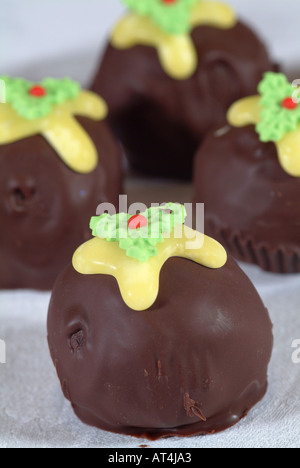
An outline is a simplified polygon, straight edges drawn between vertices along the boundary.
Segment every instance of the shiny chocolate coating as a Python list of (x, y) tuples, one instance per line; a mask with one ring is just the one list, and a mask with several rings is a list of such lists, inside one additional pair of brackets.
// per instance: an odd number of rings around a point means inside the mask
[(198, 66), (196, 72), (187, 80), (174, 80), (166, 74), (159, 61), (157, 53), (154, 47), (139, 45), (122, 51), (108, 45), (101, 64), (92, 84), (92, 90), (103, 96), (110, 108), (109, 122), (116, 135), (123, 144), (129, 161), (132, 167), (150, 176), (157, 176), (183, 178), (191, 178), (193, 157), (199, 144), (208, 131), (222, 125), (226, 120), (226, 113), (230, 105), (239, 98), (256, 93), (264, 72), (274, 69), (265, 47), (255, 33), (239, 21), (236, 26), (227, 30), (205, 26), (199, 26), (193, 30), (192, 37), (198, 56)]
[(0, 146), (0, 289), (25, 288), (45, 290), (51, 289), (57, 276), (71, 260), (75, 249), (91, 236), (89, 228), (89, 220), (96, 212), (97, 206), (104, 201), (117, 204), (122, 182), (121, 177), (122, 172), (120, 148), (105, 122), (97, 122), (84, 118), (78, 118), (96, 145), (99, 155), (98, 165), (94, 171), (88, 174), (77, 173), (68, 168), (55, 151), (43, 137), (38, 135)]
[(153, 439), (168, 436), (185, 436), (211, 433), (223, 430), (237, 423), (265, 394), (267, 387), (267, 371), (273, 344), (272, 327), (268, 313), (252, 284), (231, 256), (224, 267), (216, 270), (206, 268), (188, 260), (176, 258), (167, 260), (161, 272), (159, 296), (151, 308), (141, 312), (132, 311), (122, 300), (116, 280), (108, 275), (81, 275), (70, 265), (57, 280), (53, 291), (48, 314), (48, 339), (51, 355), (57, 371), (65, 397), (69, 399), (76, 414), (85, 423), (108, 431)]
[(205, 203), (206, 233), (217, 239), (239, 260), (259, 265), (264, 270), (279, 273), (300, 273), (300, 207), (299, 203), (300, 187), (300, 178), (288, 175), (280, 165), (275, 144), (261, 142), (253, 126), (234, 128), (227, 126), (222, 130), (210, 134), (199, 149), (195, 159), (194, 177), (195, 187), (195, 202)]

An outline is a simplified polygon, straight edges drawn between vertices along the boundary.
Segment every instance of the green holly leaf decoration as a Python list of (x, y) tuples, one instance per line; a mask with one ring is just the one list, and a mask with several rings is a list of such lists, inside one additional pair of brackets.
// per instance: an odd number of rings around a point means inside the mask
[(190, 19), (190, 15), (191, 7), (203, 0), (122, 0), (128, 7), (139, 15), (146, 16), (150, 18), (158, 26), (168, 34), (177, 35), (185, 34), (189, 32), (191, 28)]
[(267, 72), (259, 85), (258, 90), (261, 95), (260, 105), (262, 107), (260, 123), (256, 126), (256, 130), (260, 136), (261, 142), (276, 142), (282, 139), (286, 133), (291, 132), (296, 130), (300, 122), (300, 106), (293, 96), (297, 90), (290, 84), (285, 76), (281, 73)]
[(103, 238), (110, 242), (118, 242), (121, 249), (126, 251), (126, 255), (142, 262), (146, 262), (158, 253), (156, 245), (164, 241), (164, 235), (172, 232), (176, 226), (183, 224), (186, 217), (186, 210), (183, 205), (172, 203), (168, 203), (160, 207), (152, 207), (140, 214), (132, 216), (126, 213), (121, 213), (114, 215), (105, 214), (91, 218), (90, 226), (93, 236)]
[(47, 78), (38, 84), (26, 80), (21, 78), (11, 78), (7, 76), (0, 76), (0, 78), (5, 83), (6, 93), (6, 102), (22, 117), (28, 120), (33, 120), (45, 117), (52, 112), (53, 106), (61, 104), (70, 99), (75, 99), (78, 95), (80, 91), (80, 85), (77, 83), (67, 78), (63, 79), (59, 79)]

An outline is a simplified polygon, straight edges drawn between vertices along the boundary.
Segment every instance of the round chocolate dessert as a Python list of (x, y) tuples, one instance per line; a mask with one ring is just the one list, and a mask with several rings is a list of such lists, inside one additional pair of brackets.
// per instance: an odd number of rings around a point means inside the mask
[[(58, 104), (43, 117), (42, 97), (28, 96), (31, 100), (25, 104), (25, 117), (21, 98), (16, 112), (14, 100), (18, 92), (27, 98), (27, 86), (36, 93), (48, 90), (49, 99), (52, 92), (49, 80), (45, 80), (44, 86), (33, 86), (22, 80), (10, 80), (6, 77), (7, 87), (7, 104), (0, 105), (0, 223), (2, 227), (0, 234), (0, 288), (31, 288), (45, 290), (51, 289), (57, 276), (71, 260), (74, 250), (84, 241), (91, 237), (87, 227), (90, 217), (94, 214), (99, 203), (107, 201), (116, 204), (121, 190), (121, 159), (119, 147), (106, 123), (98, 119), (102, 103), (99, 97), (90, 93), (80, 92), (77, 97)], [(60, 93), (64, 87), (65, 80), (56, 83)], [(71, 117), (71, 105), (77, 117)], [(15, 85), (14, 93), (10, 93), (10, 88)], [(19, 92), (20, 82), (24, 85)], [(85, 105), (91, 106), (88, 112)], [(37, 114), (29, 115), (34, 110)], [(36, 105), (34, 99), (39, 100)]]
[[(203, 247), (188, 251), (175, 246), (172, 236), (158, 245), (156, 256), (146, 260), (139, 255), (134, 258), (127, 257), (119, 243), (96, 238), (78, 249), (74, 256), (73, 265), (69, 265), (57, 280), (52, 294), (48, 318), (48, 339), (51, 355), (59, 377), (64, 395), (71, 403), (76, 414), (84, 423), (113, 432), (152, 439), (169, 436), (186, 436), (211, 433), (223, 430), (237, 423), (265, 395), (267, 388), (267, 371), (273, 344), (272, 327), (268, 313), (252, 284), (231, 257), (227, 258), (225, 251), (218, 243), (205, 236)], [(158, 289), (154, 295), (150, 293), (151, 273), (157, 277), (156, 262), (160, 264)], [(103, 267), (115, 254), (119, 260), (112, 261), (115, 268)], [(124, 269), (125, 280), (121, 272), (113, 277), (119, 266)], [(136, 252), (127, 250), (127, 255), (135, 256)]]
[[(257, 86), (264, 72), (274, 69), (274, 65), (270, 60), (265, 46), (250, 28), (238, 20), (230, 9), (219, 3), (197, 0), (186, 4), (190, 14), (188, 26), (184, 23), (185, 17), (179, 16), (173, 21), (172, 10), (176, 8), (176, 3), (157, 6), (157, 2), (147, 1), (148, 16), (141, 15), (139, 11), (139, 0), (125, 0), (135, 12), (122, 19), (113, 32), (90, 89), (104, 97), (110, 107), (109, 123), (122, 144), (131, 166), (145, 175), (191, 179), (193, 158), (199, 144), (208, 132), (224, 124), (228, 107), (239, 98), (255, 93)], [(178, 34), (175, 25), (182, 25), (184, 33)], [(155, 16), (157, 7), (164, 22), (160, 24), (160, 15)]]
[(229, 110), (228, 119), (231, 124), (216, 132), (212, 132), (204, 141), (196, 156), (194, 173), (195, 181), (195, 202), (205, 202), (206, 233), (217, 239), (239, 260), (259, 265), (262, 269), (277, 273), (300, 273), (300, 209), (298, 200), (300, 193), (300, 159), (299, 154), (300, 108), (291, 98), (296, 89), (288, 84), (283, 74), (268, 73), (259, 87), (261, 95), (239, 101)]

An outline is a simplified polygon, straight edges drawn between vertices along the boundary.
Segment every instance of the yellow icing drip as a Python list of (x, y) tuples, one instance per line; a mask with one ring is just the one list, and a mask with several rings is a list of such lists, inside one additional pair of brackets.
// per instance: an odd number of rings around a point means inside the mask
[(221, 2), (208, 1), (204, 1), (194, 6), (191, 15), (191, 25), (194, 27), (202, 25), (206, 25), (223, 29), (230, 29), (234, 27), (237, 22), (237, 18), (235, 13), (233, 9), (229, 6)]
[[(154, 304), (159, 292), (159, 278), (162, 267), (167, 260), (172, 257), (182, 257), (214, 269), (223, 267), (227, 260), (227, 254), (223, 247), (216, 241), (189, 228), (184, 225), (182, 238), (176, 238), (174, 232), (157, 247), (159, 253), (144, 263), (127, 256), (125, 251), (119, 248), (118, 242), (110, 242), (96, 237), (79, 247), (73, 257), (73, 265), (75, 270), (82, 274), (104, 274), (114, 276), (118, 283), (122, 297), (127, 306), (136, 311), (146, 310)], [(197, 234), (197, 241), (203, 241), (203, 247), (191, 248)]]
[(90, 118), (96, 120), (100, 120), (105, 118), (107, 114), (107, 107), (105, 102), (98, 96), (88, 91), (81, 91), (76, 99), (67, 101), (60, 105), (55, 106), (50, 114), (42, 118), (34, 120), (28, 120), (22, 117), (8, 104), (1, 104), (0, 109), (0, 145), (11, 143), (21, 139), (39, 134), (43, 135), (46, 139), (57, 152), (63, 161), (73, 170), (80, 173), (87, 173), (93, 171), (97, 165), (98, 161), (98, 155), (97, 150), (90, 137), (74, 117), (76, 115)]
[[(282, 139), (273, 143), (276, 145), (278, 154), (279, 161), (285, 172), (294, 177), (300, 177), (300, 159), (299, 155), (300, 141), (300, 126), (299, 124), (297, 130), (286, 134)], [(242, 99), (233, 104), (229, 110), (227, 116), (228, 121), (232, 126), (239, 127), (250, 125), (257, 125), (261, 120), (261, 115), (260, 96), (254, 96)]]
[(289, 175), (296, 177), (300, 177), (300, 126), (299, 124), (296, 131), (288, 133), (279, 141), (276, 143), (278, 154), (279, 160), (282, 167)]
[[(172, 35), (165, 32), (148, 18), (133, 13), (129, 13), (117, 24), (111, 35), (111, 44), (115, 47), (121, 49), (125, 49), (140, 45), (152, 46), (156, 48), (162, 67), (169, 76), (175, 79), (182, 80), (191, 77), (196, 70), (198, 63), (197, 51), (189, 34), (179, 35)], [(219, 2), (207, 2), (203, 1), (192, 8), (190, 23), (192, 27), (203, 25), (208, 25), (225, 29), (230, 29), (236, 24), (237, 20), (233, 10), (229, 7)]]
[(166, 33), (157, 26), (149, 19), (132, 13), (121, 20), (112, 33), (111, 42), (114, 47), (121, 49), (131, 48), (139, 44), (156, 47), (160, 61), (166, 73), (174, 79), (186, 79), (194, 73), (197, 67), (197, 54), (190, 36), (186, 35), (171, 35)]
[(257, 95), (258, 96), (251, 96), (240, 100), (233, 104), (230, 108), (227, 115), (227, 119), (230, 125), (237, 127), (241, 127), (249, 125), (255, 125), (259, 123), (261, 119), (261, 110), (260, 101), (261, 97)]

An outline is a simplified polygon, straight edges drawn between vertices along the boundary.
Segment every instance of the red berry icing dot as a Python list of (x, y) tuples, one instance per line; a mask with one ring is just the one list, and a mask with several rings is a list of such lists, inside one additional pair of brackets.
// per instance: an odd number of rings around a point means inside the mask
[(282, 106), (287, 109), (290, 110), (294, 110), (298, 105), (299, 104), (292, 99), (294, 98), (288, 97), (282, 101)]
[(163, 3), (168, 4), (173, 4), (177, 2), (177, 0), (162, 0)]
[(42, 97), (46, 95), (46, 90), (42, 86), (36, 85), (29, 90), (29, 94), (32, 96), (37, 97)]
[(148, 220), (142, 215), (134, 215), (129, 219), (128, 224), (129, 229), (139, 229), (145, 226), (147, 226), (148, 222)]

